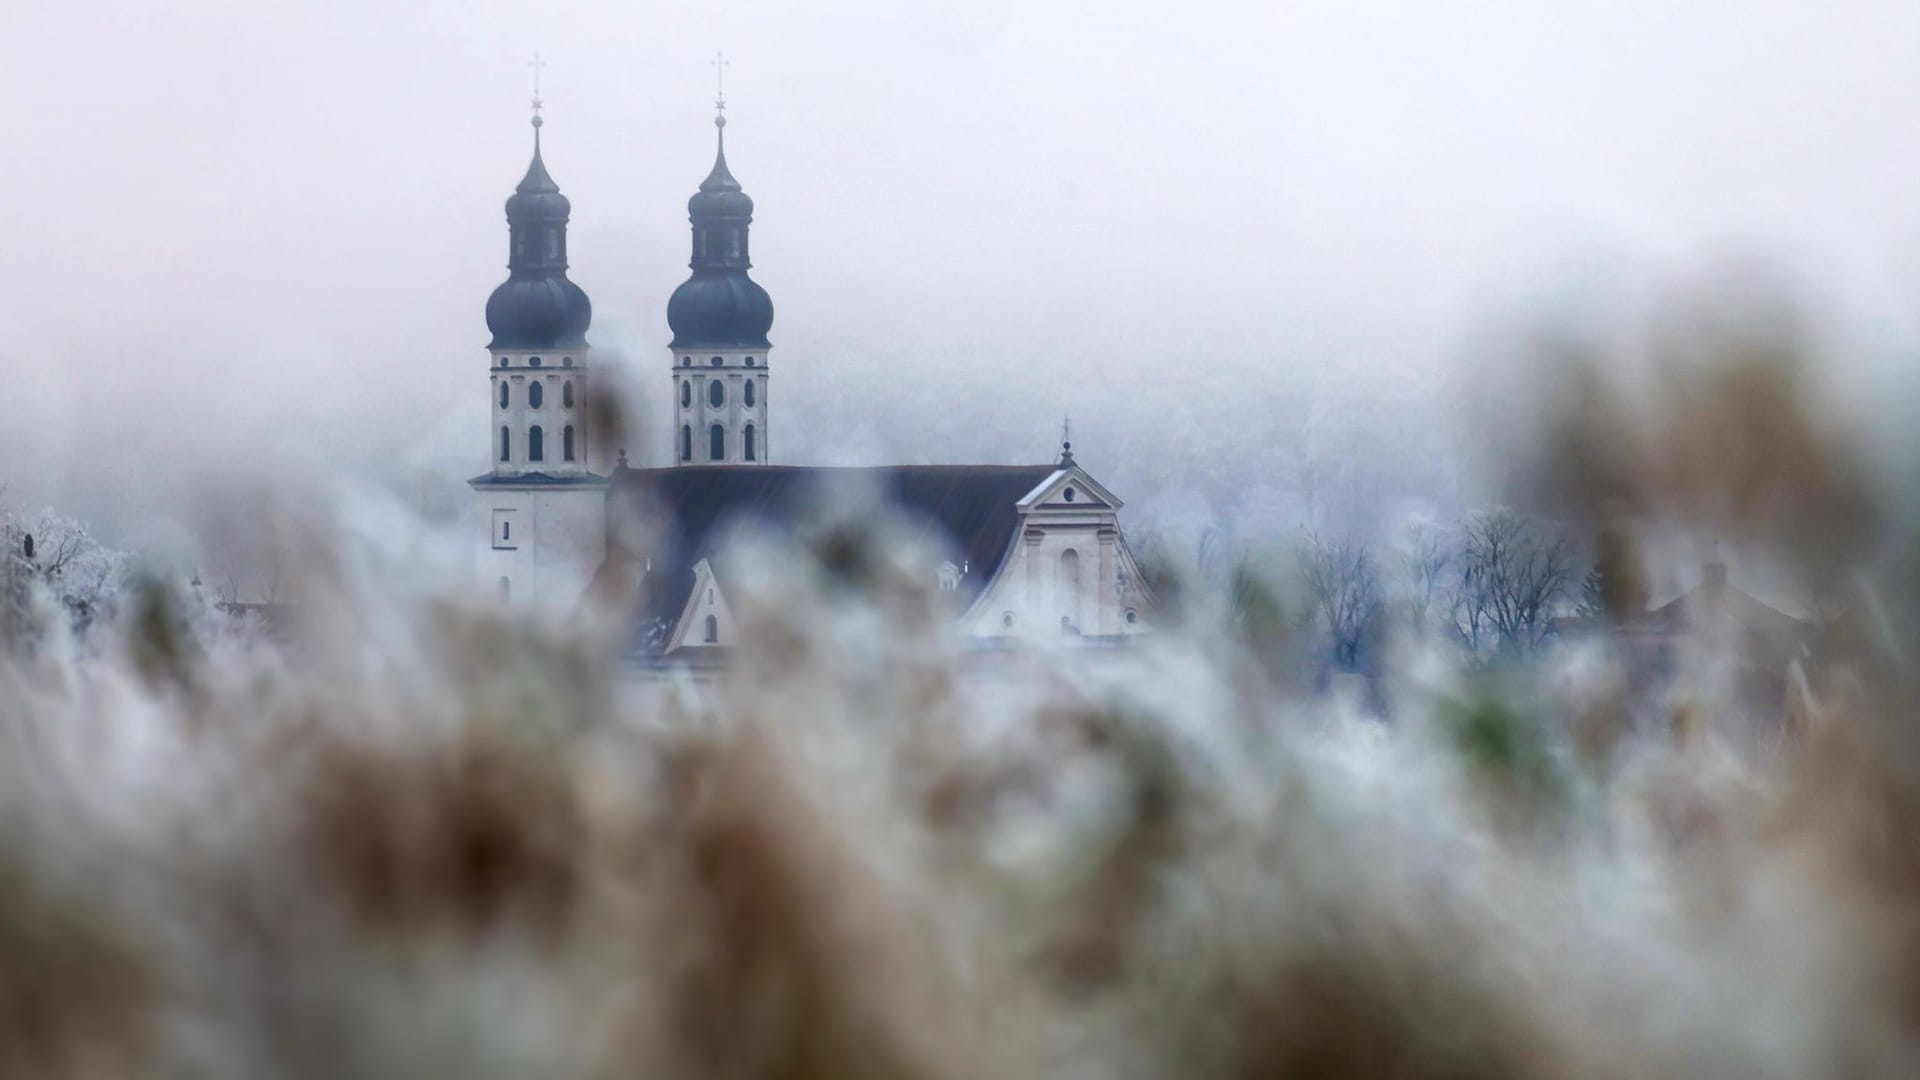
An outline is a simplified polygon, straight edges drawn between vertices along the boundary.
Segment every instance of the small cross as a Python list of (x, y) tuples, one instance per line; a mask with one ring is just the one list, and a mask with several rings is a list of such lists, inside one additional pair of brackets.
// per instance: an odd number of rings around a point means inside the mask
[(1070, 415), (1063, 415), (1063, 426), (1062, 424), (1063, 436), (1062, 441), (1064, 445), (1070, 445), (1071, 431), (1071, 424)]
[(529, 68), (533, 70), (533, 94), (532, 105), (537, 124), (540, 111), (543, 106), (541, 95), (541, 70), (547, 65), (537, 51), (528, 64)]
[(711, 63), (716, 68), (716, 111), (724, 112), (725, 107), (724, 92), (724, 70), (728, 63), (723, 52), (716, 51), (715, 56)]

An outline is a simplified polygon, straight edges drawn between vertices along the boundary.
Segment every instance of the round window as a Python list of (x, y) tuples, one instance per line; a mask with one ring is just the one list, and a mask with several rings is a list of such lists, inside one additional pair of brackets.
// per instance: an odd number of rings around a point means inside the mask
[(1010, 611), (1003, 613), (1002, 624), (1003, 628), (1012, 628), (1014, 624), (1014, 614)]
[(1137, 613), (1133, 610), (1128, 610), (1124, 615), (1125, 622), (1129, 625), (1134, 625), (1137, 621)]
[(566, 357), (563, 357), (562, 365), (569, 368), (573, 365), (573, 359), (570, 355)]
[(534, 356), (529, 358), (528, 363), (530, 367), (540, 367), (542, 363), (541, 357)]
[(744, 362), (746, 367), (755, 367), (755, 359), (751, 356), (746, 357)]
[(683, 356), (682, 361), (682, 367), (691, 366), (691, 356)]
[(1076, 498), (1077, 493), (1073, 487), (1069, 487), (1064, 490), (1063, 496), (1065, 501), (1069, 502), (1073, 502)]
[(710, 358), (710, 366), (715, 367), (719, 367), (723, 365), (724, 361), (723, 357), (715, 355)]

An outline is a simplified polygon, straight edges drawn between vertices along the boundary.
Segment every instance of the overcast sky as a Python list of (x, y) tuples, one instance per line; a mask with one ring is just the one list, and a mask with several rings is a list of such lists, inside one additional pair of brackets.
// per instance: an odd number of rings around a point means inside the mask
[[(634, 379), (643, 422), (665, 415), (665, 301), (688, 261), (685, 201), (712, 161), (713, 50), (728, 52), (729, 161), (756, 203), (755, 275), (775, 297), (776, 444), (789, 462), (1021, 461), (1050, 458), (1070, 412), (1080, 458), (1148, 515), (1202, 510), (1271, 522), (1312, 516), (1332, 492), (1412, 490), (1445, 500), (1451, 392), (1473, 327), (1490, 313), (1565, 286), (1684, 267), (1731, 247), (1783, 259), (1845, 319), (1902, 347), (1920, 335), (1920, 6), (1902, 0), (1803, 2), (1332, 0), (1248, 4), (359, 2), (101, 3), (9, 3), (0, 18), (0, 369), (0, 461), (12, 500), (55, 502), (124, 530), (171, 509), (187, 479), (229, 469), (295, 481), (327, 465), (457, 508), (488, 457), (485, 297), (505, 275), (503, 202), (527, 164), (530, 53), (545, 54), (546, 161), (573, 204), (571, 276), (593, 297), (596, 356)], [(658, 426), (635, 436), (636, 459), (663, 456)]]

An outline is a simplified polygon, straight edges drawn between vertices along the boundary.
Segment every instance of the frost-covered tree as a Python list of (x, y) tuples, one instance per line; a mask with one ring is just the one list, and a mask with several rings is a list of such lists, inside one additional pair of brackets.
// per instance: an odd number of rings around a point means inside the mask
[(44, 588), (67, 613), (77, 631), (83, 631), (110, 611), (121, 586), (128, 559), (125, 553), (100, 543), (80, 520), (51, 508), (44, 508), (33, 515), (21, 516), (8, 509), (0, 509), (0, 534), (4, 534), (6, 595), (10, 620), (23, 616), (31, 588)]
[(1350, 538), (1330, 540), (1311, 533), (1297, 552), (1308, 607), (1307, 616), (1327, 637), (1334, 666), (1343, 670), (1356, 670), (1363, 647), (1374, 636), (1384, 612), (1378, 573), (1366, 545)]

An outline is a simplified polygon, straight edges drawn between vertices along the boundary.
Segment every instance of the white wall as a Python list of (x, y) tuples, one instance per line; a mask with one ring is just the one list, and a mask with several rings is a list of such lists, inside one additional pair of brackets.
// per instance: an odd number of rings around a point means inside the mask
[[(752, 423), (756, 434), (756, 464), (770, 464), (767, 395), (769, 377), (767, 350), (682, 350), (671, 350), (673, 422), (670, 432), (670, 460), (678, 464), (714, 464), (709, 455), (709, 428), (717, 422), (727, 431), (724, 464), (744, 464), (744, 428)], [(683, 462), (680, 456), (682, 426), (690, 427), (693, 435), (692, 460)], [(719, 379), (725, 390), (721, 406), (711, 406), (709, 383)], [(754, 405), (745, 404), (745, 389), (750, 381), (755, 387)], [(688, 404), (682, 405), (683, 383), (691, 386)], [(711, 362), (716, 355), (722, 362), (717, 366)]]

